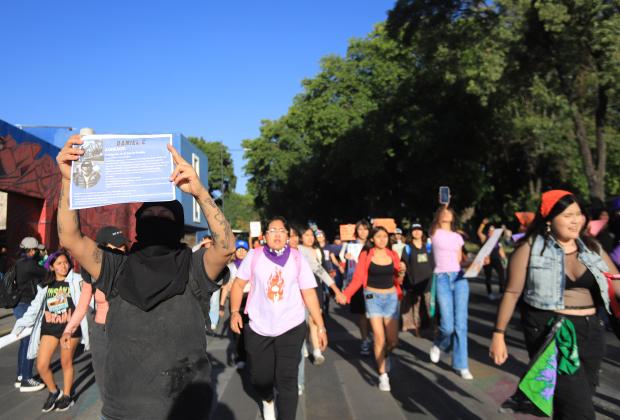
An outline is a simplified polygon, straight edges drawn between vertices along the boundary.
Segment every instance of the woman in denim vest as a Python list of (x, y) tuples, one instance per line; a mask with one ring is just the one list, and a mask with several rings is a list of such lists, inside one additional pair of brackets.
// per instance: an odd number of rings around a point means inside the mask
[[(595, 240), (585, 235), (585, 218), (575, 196), (568, 191), (552, 190), (543, 194), (541, 205), (532, 224), (511, 258), (508, 285), (499, 309), (489, 354), (497, 365), (503, 364), (508, 356), (504, 335), (517, 303), (522, 295), (521, 318), (527, 349), (531, 359), (539, 349), (549, 331), (549, 321), (560, 315), (571, 321), (574, 326), (579, 356), (579, 366), (573, 374), (559, 374), (554, 392), (553, 406), (555, 419), (595, 419), (592, 399), (598, 382), (598, 374), (605, 351), (605, 330), (602, 322), (597, 315), (597, 309), (602, 306), (609, 312), (608, 286), (604, 272), (618, 273), (616, 268)], [(519, 394), (510, 399), (517, 404), (522, 398)], [(615, 281), (616, 294), (620, 293), (620, 284)]]

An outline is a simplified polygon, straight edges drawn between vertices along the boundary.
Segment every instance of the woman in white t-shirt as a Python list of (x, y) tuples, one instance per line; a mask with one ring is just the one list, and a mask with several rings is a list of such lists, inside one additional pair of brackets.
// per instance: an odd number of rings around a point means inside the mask
[(463, 255), (462, 250), (464, 243), (462, 236), (454, 229), (455, 215), (451, 208), (442, 206), (436, 211), (430, 232), (435, 263), (434, 273), (436, 284), (436, 298), (440, 315), (439, 335), (436, 339), (430, 351), (430, 358), (433, 363), (438, 363), (442, 351), (452, 351), (452, 368), (463, 378), (469, 380), (474, 379), (468, 367), (468, 357), (467, 334), (469, 288), (468, 280), (462, 276), (461, 265)]
[[(321, 351), (326, 349), (327, 343), (327, 336), (316, 292), (316, 281), (308, 263), (298, 251), (288, 246), (288, 229), (284, 218), (276, 217), (269, 222), (266, 232), (266, 245), (250, 251), (240, 266), (231, 291), (231, 330), (237, 334), (243, 329), (249, 366), (253, 383), (257, 392), (263, 401), (263, 419), (268, 420), (275, 420), (274, 385), (277, 392), (278, 420), (295, 420), (298, 397), (298, 366), (301, 356), (301, 347), (307, 331), (305, 319), (306, 315), (306, 307), (317, 326)], [(240, 313), (243, 290), (248, 281), (252, 284), (245, 311), (249, 318), (249, 323), (245, 326)]]

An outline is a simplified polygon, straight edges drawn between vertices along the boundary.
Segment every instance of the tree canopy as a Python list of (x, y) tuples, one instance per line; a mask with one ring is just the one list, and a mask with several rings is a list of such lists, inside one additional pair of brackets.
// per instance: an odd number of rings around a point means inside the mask
[(455, 208), (475, 207), (479, 218), (490, 214), (508, 218), (517, 210), (532, 210), (542, 191), (551, 188), (569, 188), (598, 206), (610, 195), (620, 194), (620, 150), (618, 90), (620, 86), (620, 13), (618, 1), (572, 0), (501, 0), (493, 3), (450, 0), (402, 0), (397, 2), (386, 22), (378, 24), (366, 38), (351, 40), (345, 57), (329, 55), (322, 59), (320, 73), (302, 82), (303, 91), (295, 97), (287, 114), (276, 120), (263, 120), (258, 138), (245, 141), (249, 189), (263, 215), (284, 214), (303, 222), (311, 218), (324, 225), (363, 218), (389, 215), (400, 220), (427, 220), (436, 205), (439, 185), (451, 186)]

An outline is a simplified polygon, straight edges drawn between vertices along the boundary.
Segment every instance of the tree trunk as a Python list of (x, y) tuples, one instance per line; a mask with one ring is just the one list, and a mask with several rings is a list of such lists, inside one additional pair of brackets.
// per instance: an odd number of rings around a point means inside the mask
[(598, 167), (595, 166), (591, 150), (589, 145), (587, 133), (583, 118), (576, 104), (573, 104), (573, 119), (575, 130), (575, 135), (580, 152), (584, 171), (586, 175), (590, 193), (590, 197), (592, 204), (600, 204), (604, 203), (605, 197), (605, 191), (604, 184), (606, 165), (606, 149), (603, 135), (604, 127), (599, 125), (599, 120), (597, 117), (597, 129), (596, 127)]

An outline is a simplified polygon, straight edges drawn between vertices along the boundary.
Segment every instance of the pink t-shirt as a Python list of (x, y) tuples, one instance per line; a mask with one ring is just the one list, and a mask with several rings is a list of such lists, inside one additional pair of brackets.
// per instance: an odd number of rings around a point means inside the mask
[(459, 272), (461, 269), (459, 257), (464, 241), (461, 235), (455, 232), (441, 229), (437, 229), (434, 235), (431, 237), (433, 253), (435, 262), (435, 267), (434, 272), (436, 273)]
[[(315, 277), (305, 259), (295, 250), (291, 250), (291, 254), (283, 268), (268, 259), (264, 254), (260, 254), (255, 265), (255, 270), (250, 293), (246, 307), (250, 320), (250, 328), (259, 335), (274, 337), (281, 335), (305, 321), (305, 306), (300, 289), (308, 289), (317, 287)], [(237, 278), (244, 280), (250, 280), (250, 273), (256, 250), (252, 249), (244, 259), (237, 272)], [(295, 252), (299, 257), (295, 259)]]

